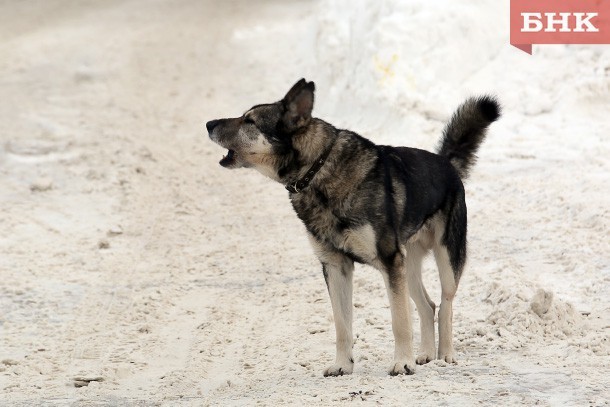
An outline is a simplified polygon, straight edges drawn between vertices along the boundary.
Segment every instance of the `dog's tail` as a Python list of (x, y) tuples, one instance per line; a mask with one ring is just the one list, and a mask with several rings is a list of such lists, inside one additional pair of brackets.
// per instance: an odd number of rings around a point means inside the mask
[(486, 134), (486, 130), (489, 125), (500, 117), (500, 105), (494, 96), (483, 96), (479, 97), (472, 97), (468, 99), (456, 110), (443, 132), (443, 136), (437, 154), (447, 157), (456, 169), (462, 179), (466, 179), (470, 169), (476, 161), (476, 153)]

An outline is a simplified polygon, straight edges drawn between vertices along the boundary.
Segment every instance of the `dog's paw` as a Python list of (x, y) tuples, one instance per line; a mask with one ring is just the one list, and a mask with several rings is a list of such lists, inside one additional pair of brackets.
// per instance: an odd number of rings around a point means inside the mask
[(411, 375), (415, 373), (415, 364), (411, 361), (406, 360), (395, 361), (388, 373), (388, 374), (392, 376), (403, 375)]
[(325, 369), (323, 373), (324, 377), (331, 377), (347, 375), (351, 374), (353, 371), (354, 362), (346, 362), (348, 363), (341, 364), (337, 363)]
[(457, 361), (453, 353), (454, 352), (448, 352), (446, 353), (439, 353), (438, 359), (442, 360), (449, 364), (457, 364)]
[(416, 359), (416, 363), (419, 365), (423, 365), (428, 363), (434, 360), (434, 351), (433, 353), (429, 353), (425, 352), (420, 354), (419, 354)]

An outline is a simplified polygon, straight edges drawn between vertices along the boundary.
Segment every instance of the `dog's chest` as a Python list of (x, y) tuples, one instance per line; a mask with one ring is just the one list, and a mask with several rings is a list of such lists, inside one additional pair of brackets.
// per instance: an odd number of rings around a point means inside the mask
[(309, 232), (320, 242), (348, 255), (364, 263), (373, 263), (377, 257), (377, 238), (373, 226), (369, 223), (356, 223), (351, 220), (349, 210), (336, 206), (332, 206), (322, 199), (314, 195), (310, 196), (302, 195), (291, 199), (294, 208), (298, 216), (304, 223)]

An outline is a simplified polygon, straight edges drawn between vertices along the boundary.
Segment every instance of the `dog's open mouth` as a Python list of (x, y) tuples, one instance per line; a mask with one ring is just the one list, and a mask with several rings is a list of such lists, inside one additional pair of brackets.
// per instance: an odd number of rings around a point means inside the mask
[(235, 165), (236, 163), (236, 154), (234, 150), (230, 149), (229, 148), (227, 155), (222, 158), (219, 162), (220, 165), (224, 167), (231, 167)]

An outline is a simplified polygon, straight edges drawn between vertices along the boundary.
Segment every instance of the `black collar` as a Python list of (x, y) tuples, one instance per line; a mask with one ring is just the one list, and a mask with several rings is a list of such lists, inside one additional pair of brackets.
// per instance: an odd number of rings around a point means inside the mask
[(307, 172), (304, 177), (294, 182), (289, 183), (284, 187), (291, 193), (298, 193), (307, 187), (317, 173), (322, 167), (326, 161), (332, 150), (334, 146), (335, 142), (333, 142), (329, 148), (317, 159)]

